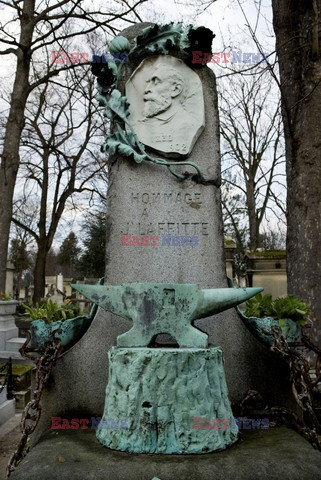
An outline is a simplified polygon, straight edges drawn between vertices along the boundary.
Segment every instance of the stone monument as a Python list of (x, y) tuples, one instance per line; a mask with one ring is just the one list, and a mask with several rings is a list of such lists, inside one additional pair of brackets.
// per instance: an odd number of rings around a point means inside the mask
[[(224, 258), (220, 187), (221, 181), (220, 168), (218, 110), (214, 73), (205, 65), (191, 63), (192, 51), (210, 51), (213, 34), (207, 29), (172, 25), (139, 24), (124, 31), (108, 45), (115, 61), (92, 64), (93, 72), (98, 78), (99, 100), (112, 122), (112, 132), (104, 143), (103, 150), (109, 153), (106, 268), (105, 285), (113, 287), (131, 284), (168, 285), (169, 292), (180, 285), (193, 285), (202, 291), (228, 288)], [(155, 419), (163, 419), (167, 437), (157, 446), (153, 436), (139, 445), (154, 445), (154, 452), (172, 453), (164, 447), (170, 445), (172, 423), (168, 406), (159, 404), (155, 396), (149, 398), (132, 388), (136, 379), (143, 392), (150, 393), (140, 372), (147, 376), (156, 371), (160, 386), (168, 381), (172, 401), (188, 402), (180, 383), (192, 382), (195, 377), (189, 377), (191, 357), (197, 368), (193, 370), (205, 380), (208, 371), (223, 372), (221, 346), (225, 359), (226, 384), (232, 405), (241, 400), (249, 389), (258, 390), (268, 404), (289, 405), (289, 387), (283, 366), (251, 335), (234, 309), (225, 310), (211, 318), (201, 314), (195, 322), (197, 329), (207, 335), (210, 348), (203, 346), (193, 353), (178, 347), (172, 331), (155, 330), (152, 335), (154, 344), (143, 349), (130, 345), (114, 348), (118, 337), (126, 340), (126, 333), (132, 325), (129, 318), (105, 304), (106, 310), (101, 309), (82, 338), (58, 360), (49, 385), (43, 396), (42, 415), (31, 441), (34, 446), (46, 430), (51, 429), (51, 417), (69, 417), (100, 416), (104, 410), (105, 390), (108, 379), (106, 363), (109, 350), (110, 404), (106, 405), (105, 415), (128, 412), (123, 403), (116, 406), (117, 391), (111, 387), (119, 383), (117, 388), (139, 399), (147, 423), (155, 425)], [(115, 466), (108, 479), (143, 478), (141, 472), (148, 468), (148, 479), (158, 474), (162, 480), (200, 478), (202, 455), (195, 456), (182, 470), (178, 459), (168, 466), (156, 457), (166, 457), (169, 463), (171, 456), (154, 455), (152, 461), (143, 461), (130, 475), (120, 474)], [(194, 412), (184, 411), (176, 423), (190, 429), (193, 416), (205, 416), (204, 410), (197, 413), (197, 407), (209, 406), (208, 415), (220, 415), (219, 401), (227, 398), (225, 379), (213, 377), (214, 384), (202, 391), (199, 383), (195, 385)], [(182, 443), (174, 446), (173, 453), (193, 453), (193, 442), (186, 441), (187, 430), (181, 432)], [(113, 448), (118, 447), (125, 437), (114, 434), (106, 436), (100, 431), (101, 442)], [(230, 438), (217, 447), (214, 434), (209, 450), (215, 450), (235, 442), (235, 432), (229, 431)], [(165, 379), (160, 365), (172, 359), (173, 371), (184, 375), (171, 374)], [(208, 478), (229, 478), (208, 463)], [(127, 376), (128, 360), (137, 368), (131, 379)], [(167, 307), (176, 305), (175, 294), (168, 292)], [(221, 395), (215, 394), (215, 381), (221, 382)], [(117, 459), (110, 450), (104, 449), (105, 458)], [(86, 450), (84, 457), (88, 470), (92, 465)], [(147, 303), (151, 319), (155, 317), (151, 302)], [(133, 296), (126, 298), (127, 308), (132, 308)], [(12, 478), (35, 478), (31, 476), (19, 477), (19, 468)], [(134, 451), (134, 441), (123, 450)], [(230, 406), (226, 404), (224, 412), (231, 416)], [(116, 371), (110, 367), (117, 362), (121, 368)], [(116, 375), (117, 371), (126, 372), (126, 378)], [(78, 445), (81, 452), (85, 444), (82, 438)], [(122, 347), (127, 349), (126, 355), (121, 354)], [(105, 461), (97, 453), (101, 465)], [(178, 469), (176, 473), (172, 471), (174, 463)], [(91, 454), (96, 446), (91, 443)], [(153, 451), (141, 448), (135, 451)], [(136, 467), (140, 457), (135, 456)], [(156, 350), (160, 357), (155, 361)], [(99, 302), (99, 295), (92, 300)]]
[[(213, 72), (206, 66), (197, 69), (184, 60), (185, 54), (199, 47), (192, 44), (184, 50), (170, 47), (170, 56), (176, 58), (179, 66), (183, 60), (193, 79), (196, 75), (202, 87), (197, 94), (201, 115), (196, 117), (200, 122), (197, 132), (185, 132), (192, 149), (187, 159), (181, 154), (175, 159), (163, 158), (157, 141), (152, 149), (137, 141), (132, 133), (133, 127), (143, 115), (141, 107), (131, 126), (131, 116), (125, 96), (126, 88), (130, 90), (137, 75), (147, 60), (147, 65), (169, 55), (167, 39), (187, 45), (186, 38), (194, 42), (197, 29), (184, 32), (181, 25), (160, 27), (156, 25), (141, 24), (124, 31), (120, 39), (116, 37), (109, 46), (111, 52), (131, 49), (128, 63), (92, 63), (93, 70), (98, 76), (101, 104), (106, 107), (106, 115), (113, 117), (113, 134), (108, 138), (103, 148), (110, 153), (107, 223), (106, 273), (105, 284), (114, 285), (139, 282), (178, 283), (196, 284), (201, 288), (227, 288), (224, 258), (223, 231), (220, 197), (219, 131), (216, 86)], [(117, 336), (127, 331), (130, 324), (128, 320), (100, 310), (84, 337), (58, 360), (53, 377), (54, 387), (44, 393), (43, 412), (33, 439), (35, 443), (43, 431), (50, 427), (50, 418), (65, 411), (79, 415), (83, 412), (99, 416), (103, 410), (108, 377), (105, 364), (106, 352), (115, 345)], [(223, 347), (226, 378), (231, 404), (240, 401), (249, 388), (258, 390), (268, 402), (281, 404), (288, 396), (288, 387), (285, 383), (281, 368), (274, 358), (248, 331), (235, 311), (229, 310), (215, 316), (215, 321), (208, 319), (197, 320), (196, 326), (209, 335), (209, 345)], [(167, 346), (174, 342), (160, 334), (156, 341)], [(146, 81), (140, 87), (140, 97), (146, 89)], [(202, 104), (205, 110), (205, 123), (202, 117)], [(145, 81), (151, 78), (148, 70)]]

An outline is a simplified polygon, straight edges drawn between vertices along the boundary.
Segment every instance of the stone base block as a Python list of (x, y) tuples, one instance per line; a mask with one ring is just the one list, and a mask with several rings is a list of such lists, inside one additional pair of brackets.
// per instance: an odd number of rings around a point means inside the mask
[(34, 364), (31, 360), (27, 359), (25, 359), (21, 356), (20, 352), (12, 352), (5, 350), (0, 350), (0, 363), (6, 363), (11, 356), (13, 362), (16, 363), (30, 365), (34, 365)]
[(8, 328), (12, 328), (16, 327), (15, 320), (15, 318), (11, 315), (0, 315), (0, 331), (3, 329)]
[[(107, 387), (104, 414), (97, 432), (97, 438), (104, 445), (112, 449), (136, 453), (189, 454), (204, 453), (222, 450), (237, 440), (238, 428), (234, 423), (226, 385), (222, 351), (219, 347), (206, 349), (150, 348), (121, 348), (113, 347), (109, 353), (109, 381)], [(201, 429), (195, 418), (207, 419), (210, 423), (206, 429)]]
[(12, 338), (6, 342), (6, 350), (10, 352), (19, 352), (19, 350), (23, 345), (25, 342), (25, 338), (15, 337), (13, 338)]
[(14, 326), (12, 327), (0, 329), (0, 350), (7, 350), (7, 343), (9, 340), (18, 336), (18, 328)]

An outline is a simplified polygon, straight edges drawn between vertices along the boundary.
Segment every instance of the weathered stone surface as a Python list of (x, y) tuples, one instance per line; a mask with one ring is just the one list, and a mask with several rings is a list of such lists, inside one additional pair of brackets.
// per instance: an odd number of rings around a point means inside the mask
[(170, 55), (162, 56), (148, 57), (139, 65), (126, 84), (126, 94), (130, 107), (130, 114), (129, 121), (140, 141), (144, 144), (169, 157), (185, 156), (189, 154), (204, 128), (205, 120), (204, 103), (202, 85), (199, 76), (181, 60)]
[(295, 432), (286, 428), (272, 428), (268, 430), (242, 430), (243, 440), (227, 450), (203, 455), (135, 455), (103, 448), (96, 439), (94, 430), (50, 431), (45, 437), (26, 457), (12, 475), (9, 480), (103, 480), (150, 480), (155, 476), (162, 480), (310, 480), (320, 480), (321, 464), (321, 454)]
[[(103, 418), (97, 432), (97, 438), (104, 445), (110, 448), (135, 453), (194, 454), (221, 450), (237, 441), (238, 427), (233, 425), (233, 416), (229, 401), (225, 378), (222, 350), (218, 348), (206, 349), (175, 349), (121, 348), (113, 347), (109, 353), (109, 379), (106, 391), (106, 401)], [(220, 419), (219, 428), (203, 430), (193, 428), (193, 417), (207, 418), (211, 423), (213, 419)], [(128, 419), (128, 429), (110, 429), (103, 419)]]

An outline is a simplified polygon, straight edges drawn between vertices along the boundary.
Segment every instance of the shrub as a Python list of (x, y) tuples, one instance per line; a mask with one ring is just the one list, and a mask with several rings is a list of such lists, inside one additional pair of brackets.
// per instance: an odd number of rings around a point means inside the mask
[(43, 320), (47, 323), (51, 323), (57, 321), (63, 321), (75, 317), (79, 312), (75, 307), (69, 304), (60, 306), (56, 303), (49, 300), (50, 301), (41, 304), (37, 303), (35, 306), (31, 306), (24, 305), (25, 311), (29, 316), (31, 320)]
[(272, 315), (272, 303), (273, 303), (271, 294), (259, 294), (246, 302), (246, 306), (245, 315), (249, 317), (255, 317), (260, 318), (267, 317)]
[(10, 295), (4, 294), (0, 291), (0, 301), (7, 301), (12, 300), (12, 297)]
[(295, 321), (302, 325), (304, 325), (311, 311), (309, 305), (295, 296), (280, 297), (272, 301), (272, 296), (268, 294), (265, 295), (259, 294), (246, 302), (245, 316), (250, 317), (264, 318), (265, 317), (272, 317), (278, 320), (290, 319)]

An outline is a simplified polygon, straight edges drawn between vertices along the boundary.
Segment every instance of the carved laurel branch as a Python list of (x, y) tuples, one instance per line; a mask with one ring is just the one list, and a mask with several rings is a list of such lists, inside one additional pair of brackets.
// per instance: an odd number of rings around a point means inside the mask
[[(105, 107), (105, 116), (114, 122), (115, 132), (107, 137), (101, 149), (111, 155), (119, 153), (133, 159), (137, 164), (146, 161), (165, 166), (178, 180), (182, 181), (190, 177), (191, 173), (185, 172), (184, 174), (176, 172), (171, 168), (177, 165), (191, 166), (196, 170), (196, 174), (192, 175), (192, 179), (199, 183), (203, 181), (203, 176), (197, 164), (186, 161), (167, 161), (159, 157), (154, 156), (146, 152), (145, 146), (139, 141), (127, 118), (129, 114), (127, 98), (117, 89), (120, 76), (123, 67), (123, 63), (118, 64), (112, 60), (105, 68), (110, 77), (114, 76), (114, 82), (106, 90), (106, 84), (102, 85), (98, 76), (98, 94), (97, 99), (101, 105)], [(162, 26), (156, 25), (150, 26), (144, 29), (141, 35), (137, 36), (135, 40), (135, 45), (132, 49), (127, 39), (121, 36), (116, 37), (109, 43), (109, 49), (112, 54), (121, 54), (128, 51), (128, 58), (134, 53), (142, 49), (152, 54), (169, 54), (173, 48), (177, 48), (187, 57), (197, 37), (197, 31), (201, 30), (203, 37), (205, 32), (207, 36), (207, 41), (212, 40), (212, 33), (203, 27), (195, 30), (191, 24), (184, 30), (181, 22), (177, 24), (170, 23)]]

